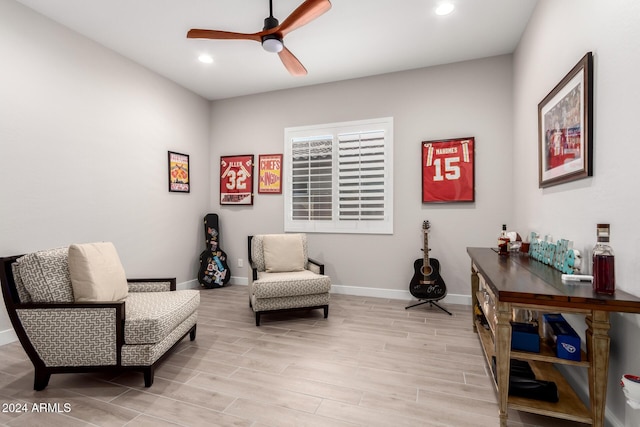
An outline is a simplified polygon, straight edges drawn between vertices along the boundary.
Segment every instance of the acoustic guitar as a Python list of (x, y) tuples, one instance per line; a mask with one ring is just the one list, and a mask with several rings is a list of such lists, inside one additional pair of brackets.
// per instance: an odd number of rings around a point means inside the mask
[(423, 258), (414, 260), (414, 274), (410, 282), (410, 293), (419, 300), (436, 301), (443, 299), (447, 295), (447, 290), (444, 281), (440, 275), (440, 264), (437, 259), (429, 257), (428, 234), (430, 227), (429, 221), (423, 221), (422, 231), (423, 233), (424, 254)]

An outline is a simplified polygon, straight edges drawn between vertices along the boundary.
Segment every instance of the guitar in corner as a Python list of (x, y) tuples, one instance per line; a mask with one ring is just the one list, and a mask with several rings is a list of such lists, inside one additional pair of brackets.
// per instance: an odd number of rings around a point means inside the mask
[(206, 214), (204, 221), (205, 238), (207, 249), (200, 254), (200, 266), (198, 276), (198, 280), (202, 286), (209, 289), (222, 287), (230, 281), (231, 277), (231, 273), (227, 261), (227, 254), (219, 247), (218, 214)]
[(405, 308), (409, 308), (428, 303), (437, 307), (451, 315), (451, 313), (435, 302), (445, 298), (447, 291), (445, 283), (440, 274), (440, 262), (435, 258), (429, 257), (429, 253), (428, 234), (430, 227), (429, 221), (423, 221), (422, 231), (423, 233), (423, 258), (414, 260), (414, 274), (410, 282), (409, 289), (412, 296), (423, 301)]

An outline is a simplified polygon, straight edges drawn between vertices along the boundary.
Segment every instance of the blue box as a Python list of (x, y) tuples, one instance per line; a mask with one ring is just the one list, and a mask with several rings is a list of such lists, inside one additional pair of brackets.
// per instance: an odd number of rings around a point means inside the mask
[(512, 333), (511, 346), (511, 350), (519, 350), (540, 353), (540, 339), (537, 325), (527, 323), (511, 322)]
[(544, 323), (543, 326), (544, 336), (554, 343), (557, 357), (564, 359), (577, 361), (581, 361), (581, 341), (579, 336), (576, 332), (563, 317), (561, 314), (543, 314)]

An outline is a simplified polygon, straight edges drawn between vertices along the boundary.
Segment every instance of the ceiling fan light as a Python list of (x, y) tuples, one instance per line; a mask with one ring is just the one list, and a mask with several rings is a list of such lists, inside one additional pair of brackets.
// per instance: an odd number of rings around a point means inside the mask
[(206, 64), (210, 64), (213, 63), (213, 57), (207, 54), (200, 54), (198, 58), (199, 61)]
[(262, 42), (263, 49), (269, 52), (276, 53), (282, 51), (284, 46), (282, 41), (277, 38), (265, 38)]
[(446, 3), (441, 3), (435, 10), (435, 14), (442, 16), (450, 14), (454, 10), (455, 6), (451, 3), (445, 2)]

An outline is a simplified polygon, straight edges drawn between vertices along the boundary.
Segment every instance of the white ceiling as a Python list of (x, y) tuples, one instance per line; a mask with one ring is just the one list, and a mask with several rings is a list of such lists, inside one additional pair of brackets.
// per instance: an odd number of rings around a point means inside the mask
[[(285, 44), (307, 68), (308, 76), (294, 78), (286, 70), (276, 54), (265, 52), (258, 42), (239, 40), (202, 40), (186, 39), (189, 28), (199, 28), (251, 33), (260, 31), (269, 12), (269, 0), (16, 0), (208, 99), (213, 100), (393, 72), (504, 54), (513, 52), (538, 0), (448, 0), (457, 6), (449, 16), (437, 16), (433, 9), (444, 0), (332, 0), (332, 8), (319, 18), (287, 35)], [(273, 14), (282, 22), (304, 0), (273, 0)], [(200, 53), (208, 53), (215, 59), (212, 64), (203, 64), (197, 60)]]

